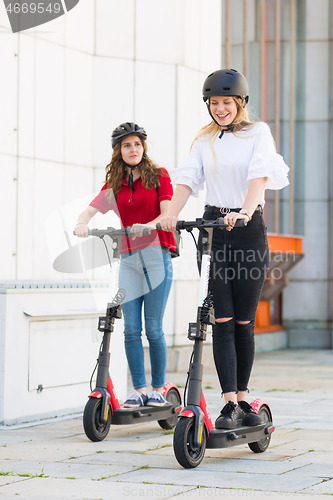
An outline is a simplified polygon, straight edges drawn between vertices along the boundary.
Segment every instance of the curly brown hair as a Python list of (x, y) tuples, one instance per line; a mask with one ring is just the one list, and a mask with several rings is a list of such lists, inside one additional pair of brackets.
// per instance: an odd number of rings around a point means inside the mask
[[(114, 146), (110, 163), (105, 167), (106, 175), (105, 180), (107, 184), (107, 188), (111, 190), (110, 193), (113, 193), (116, 200), (121, 188), (123, 180), (126, 176), (127, 171), (126, 168), (126, 163), (123, 161), (121, 153), (121, 141)], [(146, 189), (152, 189), (160, 186), (159, 176), (165, 176), (166, 174), (164, 170), (156, 165), (147, 155), (147, 146), (146, 142), (143, 138), (138, 137), (142, 144), (145, 156), (142, 164), (140, 168), (142, 183)]]

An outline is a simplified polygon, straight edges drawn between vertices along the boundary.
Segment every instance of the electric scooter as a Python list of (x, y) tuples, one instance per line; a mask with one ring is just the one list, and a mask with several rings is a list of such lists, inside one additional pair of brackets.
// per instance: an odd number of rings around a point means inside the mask
[[(109, 371), (110, 359), (110, 345), (111, 335), (114, 330), (114, 320), (122, 318), (121, 303), (124, 299), (126, 294), (124, 290), (120, 289), (114, 294), (112, 299), (107, 305), (105, 316), (99, 317), (98, 330), (103, 333), (103, 337), (96, 366), (97, 367), (96, 386), (91, 392), (83, 414), (83, 424), (86, 435), (92, 441), (102, 441), (108, 434), (111, 424), (118, 425), (127, 425), (156, 420), (163, 429), (173, 429), (177, 422), (177, 417), (182, 408), (182, 402), (180, 392), (177, 386), (171, 383), (166, 383), (163, 389), (168, 404), (160, 407), (144, 406), (137, 408), (121, 408)], [(119, 230), (110, 227), (104, 230), (96, 229), (89, 230), (89, 234), (103, 239), (106, 235), (112, 239), (113, 257), (110, 284), (115, 287), (119, 269), (120, 243), (123, 236), (130, 236), (130, 228)], [(149, 234), (151, 230), (145, 229), (143, 234)]]
[[(214, 310), (212, 299), (209, 293), (209, 284), (211, 249), (214, 228), (224, 229), (228, 227), (222, 217), (213, 221), (208, 221), (201, 219), (194, 221), (178, 221), (177, 230), (186, 230), (190, 232), (195, 228), (199, 229), (202, 237), (202, 251), (199, 296), (196, 323), (189, 323), (188, 336), (194, 343), (184, 395), (184, 408), (180, 413), (174, 434), (173, 445), (175, 456), (180, 465), (186, 468), (195, 468), (200, 464), (204, 456), (206, 448), (225, 448), (247, 443), (250, 449), (256, 453), (264, 452), (269, 446), (271, 434), (274, 430), (271, 411), (267, 403), (260, 399), (253, 400), (251, 404), (253, 410), (260, 415), (262, 423), (255, 426), (242, 426), (231, 430), (214, 428), (202, 390), (202, 379), (203, 367), (202, 362), (203, 342), (206, 338), (207, 326), (215, 323)], [(237, 220), (236, 226), (246, 226), (245, 220)], [(188, 395), (185, 403), (186, 390)]]

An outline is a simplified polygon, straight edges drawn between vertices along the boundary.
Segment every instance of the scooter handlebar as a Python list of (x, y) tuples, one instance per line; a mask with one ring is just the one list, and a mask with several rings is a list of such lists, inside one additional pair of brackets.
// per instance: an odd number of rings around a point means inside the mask
[[(218, 228), (224, 229), (229, 227), (229, 225), (224, 223), (224, 219), (225, 218), (221, 217), (214, 220), (197, 219), (194, 221), (189, 221), (179, 220), (176, 225), (176, 230), (190, 230), (194, 228), (199, 228), (197, 229), (208, 227)], [(245, 219), (237, 219), (234, 227), (242, 227), (246, 226), (248, 221)], [(156, 223), (156, 228), (161, 230), (161, 226), (160, 223)]]
[[(237, 219), (235, 223), (235, 227), (244, 227), (247, 225), (248, 221), (249, 220), (243, 219)], [(219, 226), (228, 227), (228, 225), (226, 224), (224, 224), (224, 219), (225, 218), (221, 217), (216, 220), (218, 221), (216, 221)]]
[[(122, 236), (132, 236), (131, 232), (131, 228), (130, 226), (123, 229), (115, 229), (111, 227), (109, 227), (105, 229), (88, 229), (88, 235), (99, 237), (103, 237), (107, 235), (111, 237)], [(152, 232), (150, 228), (144, 228), (143, 231), (143, 235), (148, 235)], [(73, 234), (76, 235), (75, 231), (73, 231)]]

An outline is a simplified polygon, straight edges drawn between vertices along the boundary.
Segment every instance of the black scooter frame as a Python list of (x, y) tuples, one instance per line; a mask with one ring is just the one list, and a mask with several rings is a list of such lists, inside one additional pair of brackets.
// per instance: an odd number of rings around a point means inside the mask
[[(211, 252), (213, 232), (214, 228), (224, 229), (228, 227), (224, 222), (223, 217), (214, 221), (206, 221), (200, 218), (193, 222), (179, 221), (176, 229), (190, 231), (194, 228), (198, 228), (202, 236), (202, 246), (201, 269), (199, 301), (196, 323), (189, 323), (188, 338), (194, 342), (192, 355), (189, 367), (187, 385), (187, 400), (186, 405), (180, 414), (174, 435), (174, 450), (177, 460), (183, 467), (190, 468), (198, 466), (203, 458), (206, 448), (225, 448), (247, 443), (253, 452), (259, 453), (265, 451), (269, 445), (271, 434), (274, 430), (271, 410), (265, 401), (257, 399), (251, 403), (252, 408), (262, 417), (262, 423), (255, 426), (242, 426), (232, 430), (214, 428), (202, 390), (202, 382), (203, 366), (202, 361), (203, 343), (206, 339), (207, 325), (215, 324), (213, 303), (208, 291)], [(236, 225), (246, 225), (238, 220)]]

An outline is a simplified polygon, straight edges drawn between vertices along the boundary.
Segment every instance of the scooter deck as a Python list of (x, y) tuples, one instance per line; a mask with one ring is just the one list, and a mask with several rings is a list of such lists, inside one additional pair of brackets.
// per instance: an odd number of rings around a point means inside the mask
[(209, 431), (209, 436), (207, 437), (206, 448), (226, 448), (248, 443), (257, 442), (266, 438), (275, 430), (272, 422), (266, 422), (255, 426), (244, 426), (233, 429), (215, 429)]
[(157, 407), (149, 406), (145, 406), (133, 408), (127, 408), (113, 409), (111, 419), (111, 424), (116, 425), (127, 425), (136, 423), (140, 423), (153, 420), (164, 420), (169, 418), (176, 414), (181, 409), (179, 406), (169, 403), (165, 405)]

